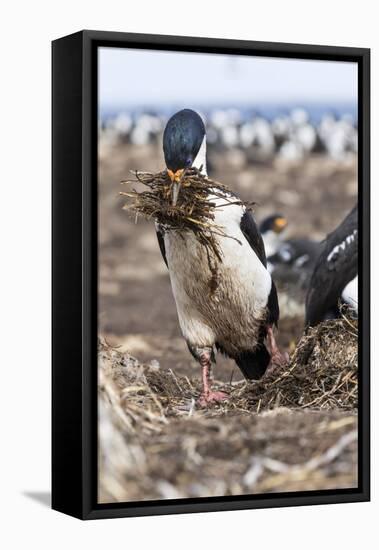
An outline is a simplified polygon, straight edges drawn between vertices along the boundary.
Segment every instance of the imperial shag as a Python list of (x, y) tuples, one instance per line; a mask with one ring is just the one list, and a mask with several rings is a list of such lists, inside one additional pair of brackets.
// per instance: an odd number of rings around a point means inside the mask
[(345, 302), (356, 311), (358, 310), (358, 219), (357, 204), (336, 229), (328, 235), (324, 244), (323, 250), (318, 259), (311, 278), (306, 299), (306, 323), (313, 326), (325, 319), (339, 317), (339, 302)]
[(283, 242), (284, 238), (285, 230), (288, 224), (287, 219), (281, 214), (275, 214), (268, 216), (261, 221), (259, 228), (264, 243), (266, 256), (268, 258), (276, 253)]
[(260, 225), (260, 229), (265, 246), (268, 268), (271, 273), (275, 273), (276, 276), (283, 272), (288, 274), (293, 269), (294, 275), (303, 279), (300, 275), (309, 273), (313, 268), (318, 257), (321, 251), (321, 243), (305, 238), (285, 238), (286, 230), (288, 226), (288, 220), (281, 214), (274, 214), (263, 219)]
[[(223, 228), (227, 237), (217, 237), (223, 260), (218, 264), (218, 285), (213, 294), (209, 294), (209, 281), (212, 276), (207, 259), (207, 251), (191, 232), (165, 231), (163, 227), (157, 225), (157, 235), (161, 251), (169, 271), (172, 289), (176, 304), (180, 326), (190, 351), (202, 367), (203, 390), (199, 402), (201, 406), (226, 399), (226, 393), (211, 391), (210, 377), (211, 363), (215, 361), (215, 351), (220, 351), (235, 361), (246, 378), (257, 379), (263, 375), (270, 364), (282, 363), (287, 360), (280, 352), (274, 339), (273, 328), (278, 323), (279, 311), (276, 288), (266, 267), (266, 257), (263, 241), (252, 215), (242, 206), (232, 205), (222, 208), (223, 200), (210, 195), (208, 199), (219, 205), (215, 212), (215, 223)], [(189, 167), (198, 167), (206, 176), (206, 134), (204, 124), (200, 116), (192, 110), (184, 109), (170, 118), (164, 131), (163, 142), (164, 155), (168, 173), (172, 181), (174, 201), (180, 192), (179, 183), (184, 170)]]

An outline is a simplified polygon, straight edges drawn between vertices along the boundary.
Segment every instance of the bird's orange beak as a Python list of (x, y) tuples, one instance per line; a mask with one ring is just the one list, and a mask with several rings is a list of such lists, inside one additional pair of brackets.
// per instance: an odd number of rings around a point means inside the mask
[(173, 184), (174, 182), (179, 183), (184, 171), (184, 169), (180, 169), (175, 172), (171, 171), (173, 170), (168, 169), (167, 172)]
[(180, 188), (181, 179), (184, 172), (184, 169), (180, 169), (175, 172), (171, 171), (173, 170), (168, 169), (167, 172), (171, 180), (172, 184), (172, 202), (173, 206), (176, 206)]
[(274, 223), (276, 232), (279, 233), (287, 226), (287, 222), (286, 218), (282, 217), (277, 217), (279, 218), (276, 218)]

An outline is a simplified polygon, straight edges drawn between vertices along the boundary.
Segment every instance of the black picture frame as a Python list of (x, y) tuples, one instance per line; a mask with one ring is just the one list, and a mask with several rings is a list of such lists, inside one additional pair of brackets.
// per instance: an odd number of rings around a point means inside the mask
[[(277, 43), (93, 31), (82, 31), (52, 42), (52, 112), (53, 248), (52, 409), (52, 508), (81, 519), (89, 519), (289, 506), (366, 501), (370, 499), (370, 180), (370, 49), (359, 48)], [(109, 46), (166, 50), (345, 61), (358, 62), (359, 102), (358, 112), (359, 142), (358, 178), (359, 182), (359, 276), (362, 282), (360, 286), (359, 353), (359, 488), (263, 495), (107, 504), (98, 504), (96, 498), (97, 476), (97, 50), (99, 46)]]

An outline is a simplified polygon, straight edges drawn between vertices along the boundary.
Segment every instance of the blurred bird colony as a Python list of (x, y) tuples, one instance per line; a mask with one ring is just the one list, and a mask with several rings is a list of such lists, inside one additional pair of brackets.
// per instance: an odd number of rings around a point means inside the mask
[(357, 125), (357, 67), (355, 63), (232, 56), (107, 48), (101, 48), (99, 55), (99, 133), (100, 153), (119, 143), (142, 146), (161, 142), (161, 136), (168, 118), (179, 109), (188, 107), (199, 111), (206, 123), (208, 147), (220, 150), (238, 149), (252, 161), (268, 162), (275, 157), (297, 161), (311, 154), (325, 154), (336, 160), (343, 160), (356, 154), (358, 146)]

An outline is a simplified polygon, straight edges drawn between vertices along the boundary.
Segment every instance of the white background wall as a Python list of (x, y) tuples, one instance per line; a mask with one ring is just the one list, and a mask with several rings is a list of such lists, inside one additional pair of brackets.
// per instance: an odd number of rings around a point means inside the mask
[[(311, 549), (341, 547), (346, 550), (365, 546), (373, 548), (377, 540), (378, 504), (376, 497), (378, 462), (375, 450), (377, 438), (373, 432), (374, 460), (373, 467), (373, 503), (149, 518), (112, 520), (83, 523), (52, 511), (24, 493), (49, 491), (50, 477), (50, 101), (50, 40), (84, 28), (125, 31), (368, 47), (372, 48), (373, 159), (372, 163), (373, 233), (374, 251), (378, 227), (377, 204), (378, 149), (379, 47), (375, 2), (364, 0), (359, 2), (320, 0), (311, 3), (300, 0), (249, 2), (238, 0), (226, 3), (195, 0), (181, 2), (174, 0), (123, 2), (108, 0), (49, 2), (36, 0), (3, 3), (1, 19), (0, 110), (0, 248), (1, 252), (0, 285), (1, 358), (0, 383), (0, 523), (0, 542), (3, 548), (109, 548), (113, 547), (183, 549), (196, 548), (272, 548)], [(373, 397), (373, 431), (377, 427), (378, 398)], [(377, 354), (375, 318), (373, 328), (373, 357)], [(375, 372), (377, 365), (373, 364), (374, 377), (373, 396), (378, 392)], [(373, 256), (373, 281), (377, 275), (377, 257)], [(374, 313), (378, 294), (373, 287)]]

